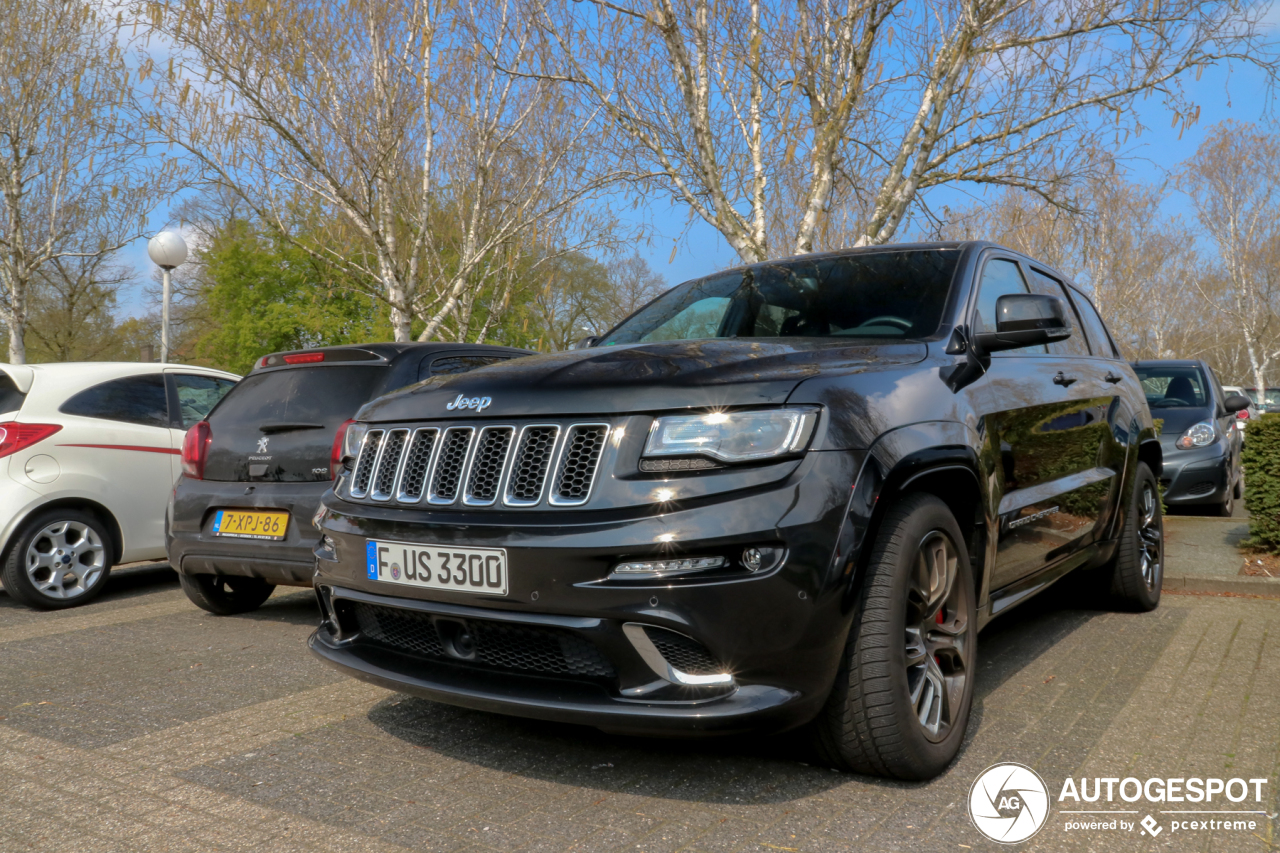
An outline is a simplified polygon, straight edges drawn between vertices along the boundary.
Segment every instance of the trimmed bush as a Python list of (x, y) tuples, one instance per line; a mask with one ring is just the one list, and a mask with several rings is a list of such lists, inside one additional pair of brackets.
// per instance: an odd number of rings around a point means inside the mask
[(1280, 412), (1249, 420), (1246, 430), (1246, 441), (1242, 456), (1247, 482), (1245, 505), (1251, 515), (1250, 528), (1250, 544), (1280, 554)]

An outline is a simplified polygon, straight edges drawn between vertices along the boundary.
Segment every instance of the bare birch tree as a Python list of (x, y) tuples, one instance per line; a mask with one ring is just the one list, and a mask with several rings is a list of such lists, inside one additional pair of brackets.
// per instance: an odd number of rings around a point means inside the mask
[(147, 4), (145, 22), (172, 52), (155, 60), (157, 121), (169, 137), (193, 155), (211, 180), (240, 194), (258, 217), (287, 235), (296, 204), (319, 204), (332, 213), (336, 226), (359, 237), (361, 251), (336, 256), (323, 241), (304, 244), (307, 250), (349, 267), (388, 303), (396, 339), (428, 339), (441, 334), (447, 319), (474, 306), (474, 295), (507, 269), (512, 246), (534, 245), (552, 232), (589, 245), (600, 223), (582, 203), (609, 180), (597, 174), (584, 138), (591, 120), (565, 111), (559, 86), (503, 72), (499, 67), (527, 65), (534, 45), (529, 25), (512, 0), (471, 4), (437, 0), (344, 0), (340, 3), (251, 1), (227, 5), (191, 0)]
[(174, 184), (176, 164), (135, 134), (135, 126), (125, 107), (130, 75), (117, 48), (110, 21), (104, 21), (97, 5), (79, 0), (0, 0), (0, 282), (5, 296), (1, 312), (8, 331), (8, 358), (11, 363), (26, 362), (25, 337), (32, 286), (50, 265), (103, 258), (143, 233), (146, 215)]
[(1255, 386), (1265, 390), (1267, 370), (1280, 351), (1269, 346), (1277, 325), (1276, 305), (1280, 292), (1280, 141), (1253, 126), (1227, 122), (1218, 125), (1184, 167), (1183, 186), (1193, 202), (1201, 226), (1216, 247), (1226, 285), (1225, 291), (1214, 295), (1198, 283), (1197, 288), (1207, 303), (1229, 318), (1232, 331), (1243, 340)]
[(707, 0), (562, 0), (540, 19), (556, 59), (542, 73), (572, 86), (608, 119), (601, 126), (641, 190), (661, 190), (718, 230), (745, 262), (825, 246), (890, 242), (930, 187), (969, 183), (1021, 187), (1063, 205), (1068, 185), (1087, 171), (1093, 143), (1140, 129), (1132, 108), (1136, 99), (1155, 96), (1184, 124), (1194, 120), (1198, 110), (1178, 85), (1184, 76), (1231, 59), (1264, 64), (1260, 3), (1192, 0), (1063, 0), (954, 0), (917, 5), (895, 0), (802, 0), (796, 3), (713, 3)]

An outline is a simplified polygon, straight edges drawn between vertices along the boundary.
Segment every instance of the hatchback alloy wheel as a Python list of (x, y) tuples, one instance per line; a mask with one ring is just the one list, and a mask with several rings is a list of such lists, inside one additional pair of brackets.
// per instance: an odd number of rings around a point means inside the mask
[(965, 586), (957, 583), (958, 555), (948, 536), (939, 529), (928, 533), (919, 546), (906, 603), (906, 664), (909, 695), (917, 719), (926, 737), (934, 743), (944, 739), (954, 723), (955, 709), (964, 693), (968, 674), (965, 664), (965, 650), (970, 630)]
[(28, 545), (25, 556), (26, 572), (36, 590), (43, 595), (56, 599), (69, 599), (83, 595), (98, 583), (107, 567), (106, 549), (98, 533), (86, 523), (67, 520), (48, 524), (35, 535)]

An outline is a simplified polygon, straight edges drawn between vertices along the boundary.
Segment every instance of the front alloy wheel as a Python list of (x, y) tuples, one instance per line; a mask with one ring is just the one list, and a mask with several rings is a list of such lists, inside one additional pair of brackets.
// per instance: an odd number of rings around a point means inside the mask
[(921, 541), (906, 603), (906, 672), (911, 703), (926, 738), (935, 744), (946, 738), (952, 727), (958, 702), (964, 696), (968, 674), (965, 653), (970, 627), (968, 616), (967, 590), (957, 582), (959, 557), (949, 537), (942, 530), (933, 530)]
[(933, 494), (917, 493), (905, 496), (886, 511), (868, 562), (853, 623), (831, 695), (810, 728), (815, 746), (823, 759), (839, 769), (903, 779), (924, 780), (940, 774), (956, 755), (963, 740), (972, 701), (976, 649), (974, 580), (961, 529), (946, 504)]

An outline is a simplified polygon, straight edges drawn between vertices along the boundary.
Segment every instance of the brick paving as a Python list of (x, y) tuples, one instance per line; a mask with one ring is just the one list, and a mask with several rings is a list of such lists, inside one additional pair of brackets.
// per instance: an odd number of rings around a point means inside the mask
[[(797, 744), (788, 736), (683, 742), (625, 738), (586, 729), (488, 715), (414, 699), (346, 679), (312, 659), (303, 646), (316, 617), (310, 592), (283, 590), (255, 615), (219, 619), (189, 606), (168, 571), (123, 572), (102, 600), (84, 609), (48, 615), (23, 609), (0, 592), (0, 851), (647, 851), (953, 851), (1009, 849), (982, 839), (965, 812), (969, 787), (979, 772), (1002, 759), (1031, 765), (1045, 778), (1054, 799), (1065, 777), (1232, 777), (1269, 779), (1256, 832), (1163, 832), (1155, 839), (1134, 833), (1066, 831), (1057, 803), (1044, 829), (1018, 850), (1280, 850), (1277, 791), (1280, 768), (1280, 601), (1166, 595), (1158, 612), (1139, 615), (1092, 610), (1087, 589), (1071, 585), (992, 624), (980, 638), (977, 695), (968, 743), (948, 773), (927, 784), (905, 784), (845, 775), (797, 761)], [(1131, 821), (1169, 806), (1139, 803)]]

